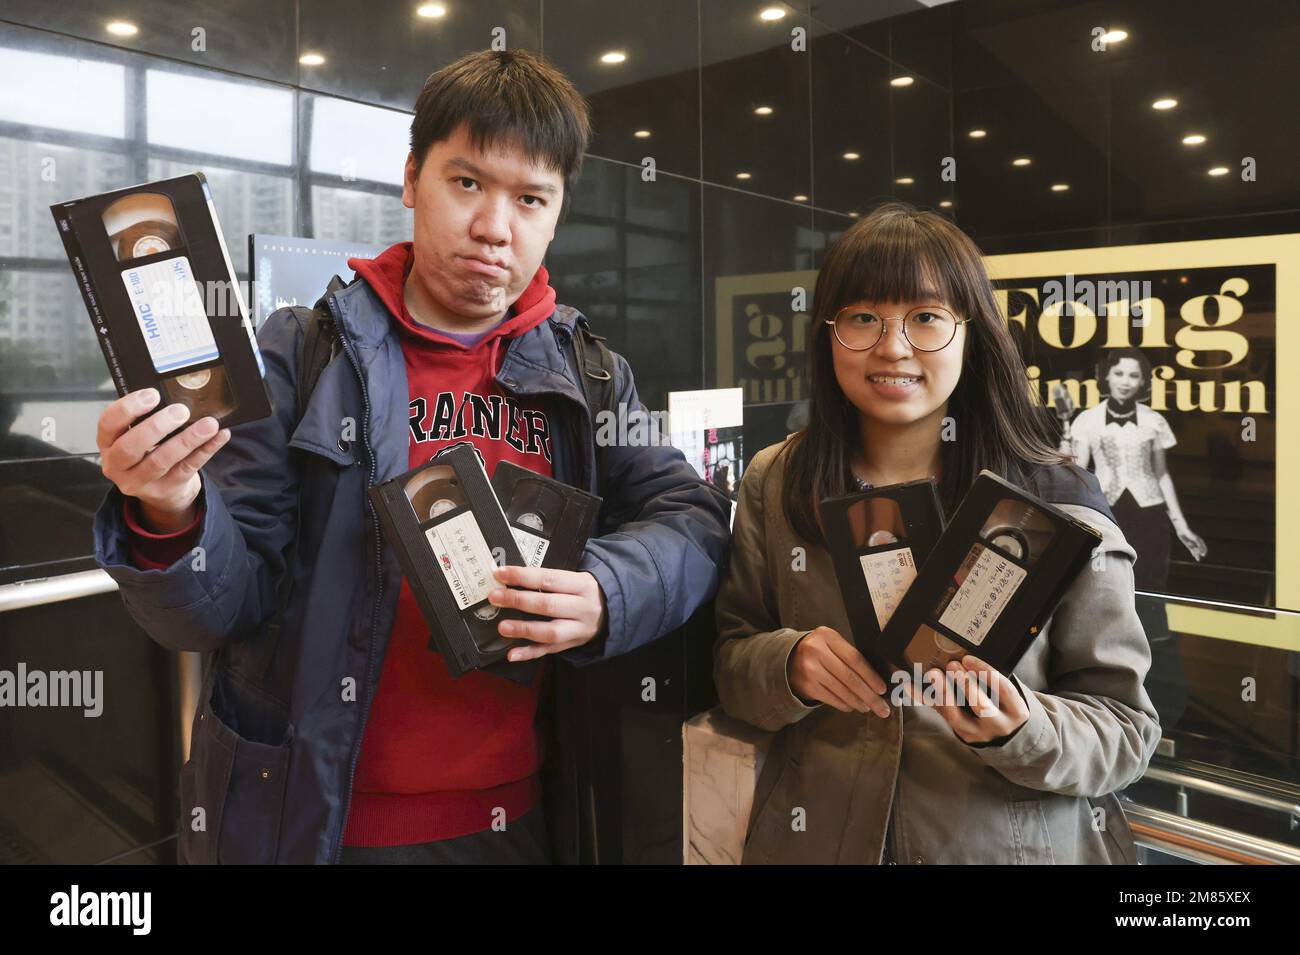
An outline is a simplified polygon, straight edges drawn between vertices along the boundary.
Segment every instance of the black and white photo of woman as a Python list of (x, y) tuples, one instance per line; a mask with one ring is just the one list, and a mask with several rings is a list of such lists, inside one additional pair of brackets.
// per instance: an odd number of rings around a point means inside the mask
[[(1118, 523), (1139, 556), (1134, 566), (1136, 590), (1154, 593), (1166, 593), (1171, 555), (1170, 529), (1195, 560), (1201, 561), (1209, 551), (1205, 542), (1190, 526), (1182, 511), (1165, 454), (1178, 441), (1164, 416), (1148, 406), (1151, 378), (1151, 363), (1138, 348), (1122, 348), (1106, 351), (1097, 367), (1097, 379), (1104, 399), (1080, 413), (1064, 429), (1061, 449), (1072, 453), (1079, 466), (1093, 469)], [(1166, 727), (1174, 726), (1186, 702), (1186, 687), (1173, 638), (1169, 633), (1164, 604), (1160, 599), (1138, 597), (1139, 611), (1151, 642), (1153, 660), (1147, 687)]]

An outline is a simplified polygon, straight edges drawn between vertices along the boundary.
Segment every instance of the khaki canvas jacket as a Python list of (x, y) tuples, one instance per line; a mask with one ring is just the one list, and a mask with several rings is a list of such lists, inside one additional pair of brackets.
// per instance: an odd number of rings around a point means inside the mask
[(1094, 508), (1056, 500), (1056, 505), (1101, 532), (1103, 556), (1084, 568), (1011, 676), (1030, 707), (1028, 721), (1001, 745), (969, 745), (958, 738), (938, 712), (924, 706), (891, 706), (889, 718), (804, 704), (789, 688), (786, 663), (799, 638), (821, 625), (853, 640), (829, 553), (796, 537), (780, 506), (785, 442), (760, 451), (742, 478), (732, 554), (718, 594), (714, 676), (724, 711), (775, 734), (758, 781), (743, 854), (744, 863), (881, 863), (888, 837), (890, 861), (902, 863), (1136, 863), (1136, 847), (1115, 793), (1143, 775), (1160, 737), (1159, 718), (1142, 684), (1151, 660), (1148, 643), (1135, 609), (1133, 563), (1137, 556), (1114, 521)]

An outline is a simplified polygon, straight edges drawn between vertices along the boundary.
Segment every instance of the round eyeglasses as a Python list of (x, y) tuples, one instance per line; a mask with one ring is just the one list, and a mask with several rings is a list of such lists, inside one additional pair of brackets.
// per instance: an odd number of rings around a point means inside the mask
[(881, 341), (888, 321), (901, 321), (904, 336), (913, 349), (924, 351), (938, 351), (947, 346), (955, 337), (957, 326), (971, 320), (957, 318), (944, 307), (933, 305), (919, 306), (910, 310), (901, 318), (888, 318), (880, 316), (875, 310), (861, 305), (850, 305), (839, 310), (834, 318), (825, 320), (833, 329), (835, 337), (844, 347), (856, 351), (869, 350)]

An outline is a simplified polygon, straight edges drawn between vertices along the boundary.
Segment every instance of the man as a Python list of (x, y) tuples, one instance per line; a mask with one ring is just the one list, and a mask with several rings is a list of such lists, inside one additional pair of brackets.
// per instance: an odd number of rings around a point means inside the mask
[[(343, 347), (320, 375), (301, 416), (297, 407), (303, 322), (290, 308), (273, 313), (258, 332), (274, 414), (224, 431), (210, 417), (188, 424), (179, 405), (158, 410), (155, 390), (132, 393), (108, 406), (98, 423), (104, 473), (115, 484), (96, 517), (97, 559), (116, 580), (133, 617), (156, 641), (176, 650), (212, 651), (181, 785), (180, 856), (189, 862), (548, 861), (552, 854), (539, 802), (542, 749), (538, 714), (557, 655), (577, 665), (626, 652), (679, 626), (713, 593), (728, 540), (728, 501), (696, 476), (679, 452), (666, 445), (595, 447), (592, 417), (575, 364), (576, 310), (557, 305), (542, 261), (582, 161), (589, 135), (587, 105), (565, 77), (535, 54), (513, 51), (472, 54), (431, 75), (416, 103), (402, 201), (414, 211), (414, 242), (398, 243), (373, 260), (351, 260), (359, 279), (325, 296)], [(543, 660), (528, 684), (479, 671), (452, 680), (441, 658), (427, 649), (428, 629), (366, 499), (366, 490), (463, 441), (477, 448), (490, 475), (502, 459), (604, 495), (599, 525), (576, 572), (500, 567), (492, 603), (541, 614), (549, 621), (500, 623), (500, 633), (520, 640), (510, 660)], [(614, 395), (627, 410), (641, 409), (629, 366), (614, 354)]]

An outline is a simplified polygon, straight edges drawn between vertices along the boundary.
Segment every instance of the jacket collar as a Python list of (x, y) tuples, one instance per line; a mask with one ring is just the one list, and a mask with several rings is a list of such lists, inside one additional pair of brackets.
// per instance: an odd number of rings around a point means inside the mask
[[(375, 455), (375, 483), (382, 483), (408, 470), (409, 388), (399, 334), (392, 326), (387, 307), (363, 280), (326, 295), (341, 332), (357, 357), (369, 402), (369, 420), (365, 435)], [(545, 322), (510, 340), (496, 379), (504, 392), (517, 395), (562, 395), (586, 410), (586, 397), (566, 357), (579, 313), (569, 306), (559, 305)], [(348, 466), (359, 460), (357, 442), (339, 439), (339, 422), (358, 413), (359, 394), (349, 400), (356, 378), (349, 358), (341, 356), (326, 367), (289, 443)]]
[[(585, 397), (568, 373), (565, 352), (575, 330), (577, 310), (558, 304), (551, 316), (539, 325), (510, 340), (504, 360), (496, 378), (503, 388), (516, 394), (534, 394), (557, 393), (585, 405)], [(375, 353), (390, 341), (397, 344), (388, 309), (367, 282), (355, 281), (334, 294), (335, 313), (345, 335), (357, 349), (363, 368), (368, 369)]]

